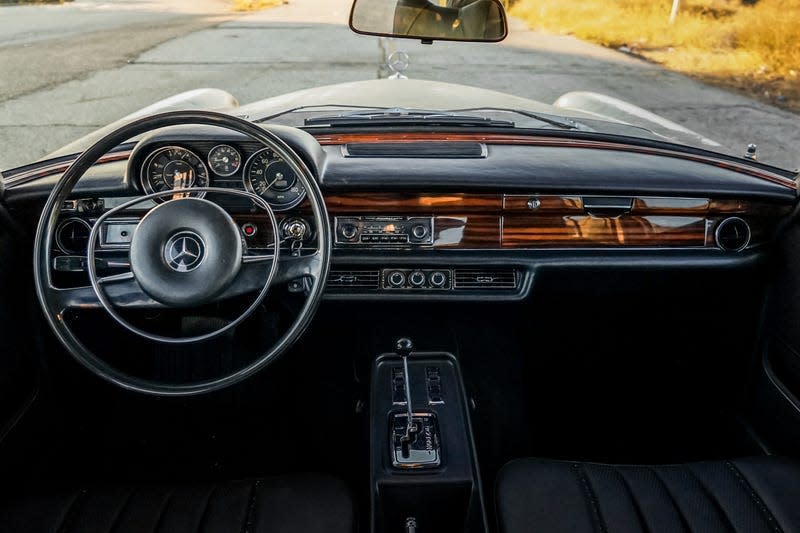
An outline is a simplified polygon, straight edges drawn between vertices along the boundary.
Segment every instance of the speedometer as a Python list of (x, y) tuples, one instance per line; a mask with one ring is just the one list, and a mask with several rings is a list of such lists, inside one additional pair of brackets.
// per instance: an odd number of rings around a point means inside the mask
[[(141, 185), (147, 193), (163, 192), (176, 188), (201, 187), (207, 187), (209, 183), (208, 171), (203, 161), (191, 151), (177, 146), (166, 146), (155, 151), (147, 157), (141, 171)], [(195, 193), (199, 196), (203, 196), (203, 193)]]
[(289, 164), (278, 157), (269, 149), (262, 149), (251, 156), (244, 167), (244, 184), (247, 190), (261, 196), (276, 210), (284, 210), (296, 206), (305, 197), (305, 190), (298, 180), (295, 172)]

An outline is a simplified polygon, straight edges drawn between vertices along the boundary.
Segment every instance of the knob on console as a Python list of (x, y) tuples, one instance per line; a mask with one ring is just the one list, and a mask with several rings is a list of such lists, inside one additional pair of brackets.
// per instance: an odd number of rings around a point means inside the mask
[(397, 288), (405, 286), (406, 277), (401, 271), (395, 271), (390, 273), (387, 279), (390, 286)]
[(430, 285), (437, 288), (441, 288), (445, 285), (447, 281), (447, 277), (444, 272), (436, 271), (431, 273), (429, 277), (429, 281)]
[(421, 287), (425, 284), (426, 278), (424, 273), (420, 271), (413, 271), (409, 276), (409, 283), (414, 287)]

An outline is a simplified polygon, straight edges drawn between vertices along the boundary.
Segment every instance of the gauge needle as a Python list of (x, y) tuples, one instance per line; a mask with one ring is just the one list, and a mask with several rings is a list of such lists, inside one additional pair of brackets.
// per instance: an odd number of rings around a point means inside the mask
[[(190, 183), (191, 171), (187, 171), (181, 172), (176, 172), (173, 177), (173, 190), (176, 191), (184, 188)], [(180, 197), (185, 197), (189, 194), (183, 194), (177, 193), (173, 195), (173, 199), (182, 198)]]
[(279, 172), (278, 172), (275, 179), (267, 185), (266, 190), (269, 190), (274, 183), (283, 178), (283, 174)]

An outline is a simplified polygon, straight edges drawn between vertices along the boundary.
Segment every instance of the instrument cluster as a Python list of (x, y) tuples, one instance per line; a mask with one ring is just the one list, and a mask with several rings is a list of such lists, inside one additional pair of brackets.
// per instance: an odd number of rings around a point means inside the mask
[[(256, 143), (219, 143), (196, 142), (184, 144), (161, 145), (150, 148), (142, 161), (139, 171), (139, 183), (143, 191), (149, 194), (184, 188), (201, 188), (216, 187), (246, 190), (264, 198), (275, 211), (287, 210), (298, 205), (305, 197), (306, 192), (291, 166), (271, 150)], [(196, 192), (197, 197), (204, 197), (206, 192)]]

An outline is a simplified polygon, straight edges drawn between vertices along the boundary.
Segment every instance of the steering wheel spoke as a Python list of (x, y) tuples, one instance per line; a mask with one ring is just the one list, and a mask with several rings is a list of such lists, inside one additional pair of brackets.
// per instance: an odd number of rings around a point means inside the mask
[(274, 261), (276, 255), (272, 254), (260, 254), (258, 255), (246, 255), (242, 256), (242, 264), (248, 264), (261, 263)]
[[(148, 296), (137, 283), (131, 271), (119, 274), (106, 276), (98, 278), (98, 283), (102, 284), (105, 294), (115, 307), (144, 309), (151, 308), (161, 308), (165, 307)], [(98, 309), (103, 307), (94, 289), (90, 286), (70, 288), (50, 288), (50, 297), (55, 307), (62, 311), (80, 309)]]

